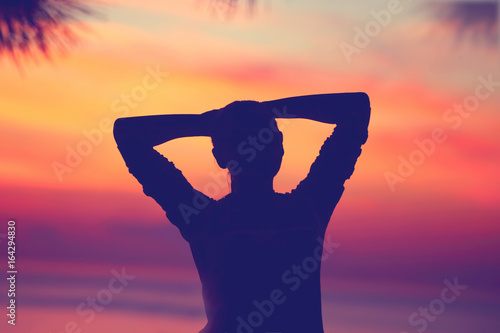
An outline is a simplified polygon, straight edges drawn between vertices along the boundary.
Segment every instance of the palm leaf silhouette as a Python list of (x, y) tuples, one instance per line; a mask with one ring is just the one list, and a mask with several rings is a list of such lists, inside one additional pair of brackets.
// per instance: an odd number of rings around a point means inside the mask
[(17, 62), (18, 58), (24, 55), (33, 57), (40, 53), (49, 58), (52, 48), (65, 49), (77, 39), (73, 29), (77, 25), (82, 26), (79, 17), (87, 15), (91, 15), (95, 13), (89, 5), (85, 4), (78, 0), (0, 0), (0, 54), (8, 54)]

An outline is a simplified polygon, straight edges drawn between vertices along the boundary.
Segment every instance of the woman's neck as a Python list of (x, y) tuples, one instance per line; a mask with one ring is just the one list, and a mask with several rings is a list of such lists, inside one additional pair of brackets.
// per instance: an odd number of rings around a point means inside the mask
[(231, 192), (236, 195), (253, 196), (261, 196), (274, 193), (273, 182), (273, 178), (269, 179), (247, 179), (243, 180), (238, 178), (232, 177), (231, 184)]

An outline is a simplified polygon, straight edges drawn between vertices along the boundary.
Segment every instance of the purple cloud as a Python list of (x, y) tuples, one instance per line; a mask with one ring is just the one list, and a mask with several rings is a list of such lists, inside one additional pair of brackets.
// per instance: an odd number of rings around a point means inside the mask
[(485, 42), (488, 44), (493, 45), (498, 43), (498, 23), (499, 1), (490, 1), (482, 0), (480, 1), (439, 1), (425, 2), (424, 7), (431, 13), (432, 17), (449, 26), (454, 32), (457, 39), (460, 40), (469, 39), (475, 42)]

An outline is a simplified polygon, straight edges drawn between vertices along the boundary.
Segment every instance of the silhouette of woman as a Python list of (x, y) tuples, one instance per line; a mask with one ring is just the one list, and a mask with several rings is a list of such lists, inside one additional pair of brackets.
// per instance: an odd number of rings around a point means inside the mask
[[(265, 102), (245, 101), (234, 102), (221, 109), (209, 111), (199, 115), (166, 115), (135, 117), (117, 119), (114, 126), (115, 140), (129, 170), (143, 186), (144, 193), (153, 198), (164, 210), (171, 223), (178, 227), (183, 238), (188, 241), (201, 280), (207, 323), (200, 333), (255, 333), (260, 332), (307, 333), (323, 333), (320, 284), (320, 269), (322, 261), (335, 245), (323, 240), (330, 217), (344, 190), (344, 181), (349, 179), (368, 135), (367, 130), (371, 111), (369, 97), (363, 93), (344, 93), (303, 96)], [(279, 170), (284, 152), (282, 135), (274, 118), (302, 118), (337, 125), (333, 133), (324, 143), (306, 178), (290, 193), (276, 193), (273, 189), (273, 179)], [(220, 168), (227, 168), (231, 177), (231, 193), (219, 200), (215, 200), (193, 188), (174, 164), (157, 152), (153, 147), (173, 139), (194, 136), (208, 136), (212, 138), (214, 156)], [(322, 256), (324, 244), (327, 253)]]

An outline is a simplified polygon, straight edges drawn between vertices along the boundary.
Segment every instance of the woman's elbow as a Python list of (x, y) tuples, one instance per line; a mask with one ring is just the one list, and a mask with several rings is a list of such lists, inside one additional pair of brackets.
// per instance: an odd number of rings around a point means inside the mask
[(369, 109), (370, 107), (370, 100), (368, 94), (367, 94), (364, 92), (360, 92), (356, 93), (356, 103), (359, 107), (360, 108), (365, 109)]
[(113, 127), (113, 135), (115, 139), (116, 142), (119, 143), (125, 141), (130, 135), (130, 128), (128, 124), (129, 123), (127, 118), (119, 118), (115, 120)]

